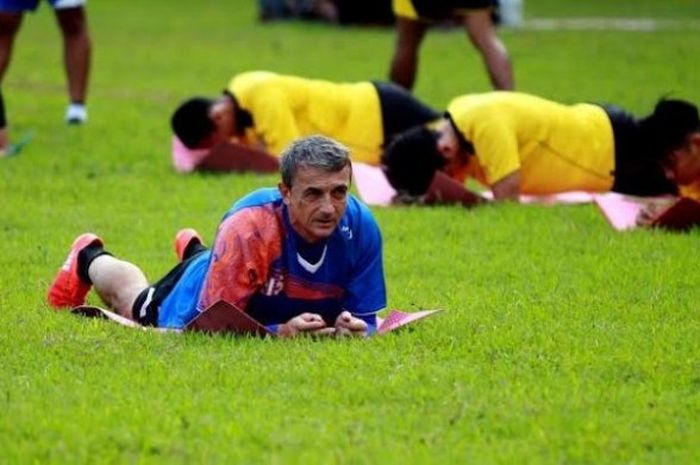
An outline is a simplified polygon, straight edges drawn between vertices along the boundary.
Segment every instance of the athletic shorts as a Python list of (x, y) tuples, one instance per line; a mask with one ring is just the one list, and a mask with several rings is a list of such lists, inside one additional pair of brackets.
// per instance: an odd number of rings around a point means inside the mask
[[(19, 13), (36, 10), (40, 0), (0, 0), (0, 11), (4, 12)], [(86, 4), (86, 0), (47, 0), (50, 5), (55, 9), (65, 9), (83, 6)]]
[(171, 271), (158, 281), (142, 291), (136, 298), (132, 306), (132, 319), (145, 326), (158, 326), (159, 309), (161, 305), (174, 288), (191, 262), (195, 259), (203, 252), (207, 250), (205, 247), (201, 247), (199, 251), (176, 265)]
[(638, 122), (631, 114), (616, 106), (607, 104), (602, 106), (606, 112), (611, 122), (613, 132), (615, 153), (615, 163), (613, 191), (624, 194), (642, 196), (675, 195), (679, 192), (676, 184), (666, 178), (664, 171), (655, 154), (649, 153), (649, 147), (644, 142)]
[(385, 147), (399, 134), (407, 130), (417, 126), (426, 124), (439, 118), (442, 115), (418, 100), (409, 92), (403, 88), (392, 83), (380, 82), (372, 82), (376, 89), (379, 97), (382, 117), (383, 135), (383, 144)]
[(413, 19), (420, 19), (428, 21), (439, 21), (447, 19), (453, 16), (458, 15), (463, 11), (493, 8), (498, 7), (498, 0), (392, 0), (392, 8), (395, 16), (402, 18)]

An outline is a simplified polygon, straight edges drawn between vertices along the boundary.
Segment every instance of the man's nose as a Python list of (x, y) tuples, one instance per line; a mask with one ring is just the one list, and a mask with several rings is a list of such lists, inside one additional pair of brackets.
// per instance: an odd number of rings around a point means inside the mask
[(333, 213), (335, 209), (334, 207), (333, 200), (330, 194), (331, 193), (327, 193), (322, 196), (320, 200), (320, 204), (319, 208), (321, 212), (328, 213)]

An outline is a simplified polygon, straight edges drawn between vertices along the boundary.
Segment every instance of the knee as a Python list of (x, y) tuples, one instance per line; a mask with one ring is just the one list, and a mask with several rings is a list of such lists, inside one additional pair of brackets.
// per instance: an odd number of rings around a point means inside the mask
[(84, 15), (78, 12), (72, 12), (70, 13), (62, 12), (58, 14), (58, 20), (62, 34), (65, 40), (76, 40), (85, 39), (88, 37), (87, 26)]

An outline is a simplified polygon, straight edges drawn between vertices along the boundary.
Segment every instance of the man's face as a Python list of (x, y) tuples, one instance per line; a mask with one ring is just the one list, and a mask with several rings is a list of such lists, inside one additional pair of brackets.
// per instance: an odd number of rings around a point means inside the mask
[(685, 144), (681, 147), (670, 151), (667, 157), (666, 170), (667, 177), (678, 184), (683, 185), (688, 185), (700, 180), (700, 132), (693, 132), (687, 139)]
[(459, 138), (452, 124), (446, 120), (437, 128), (438, 136), (436, 140), (436, 145), (437, 149), (447, 162), (443, 170), (449, 173), (458, 169), (468, 162), (468, 155), (461, 146)]
[(214, 126), (214, 131), (205, 140), (200, 148), (210, 148), (224, 142), (228, 142), (235, 132), (235, 118), (234, 105), (230, 98), (225, 97), (216, 101), (209, 110), (209, 118)]
[(303, 166), (298, 169), (291, 187), (281, 183), (279, 187), (285, 203), (288, 207), (291, 223), (297, 233), (309, 243), (317, 242), (330, 236), (336, 228), (346, 209), (348, 192), (350, 184), (351, 170), (350, 165), (337, 172), (329, 172), (316, 168)]

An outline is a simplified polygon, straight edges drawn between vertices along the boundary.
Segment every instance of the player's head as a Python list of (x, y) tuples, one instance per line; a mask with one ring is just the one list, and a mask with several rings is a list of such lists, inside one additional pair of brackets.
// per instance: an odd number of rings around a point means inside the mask
[(446, 164), (446, 160), (438, 150), (437, 145), (439, 133), (424, 126), (418, 126), (399, 135), (388, 145), (381, 158), (382, 168), (389, 182), (397, 191), (413, 196), (419, 196), (425, 194), (431, 183), (436, 171), (442, 169)]
[(349, 151), (345, 146), (329, 138), (322, 136), (309, 136), (295, 141), (283, 152), (280, 163), (281, 181), (279, 187), (288, 210), (290, 221), (296, 232), (308, 242), (316, 242), (331, 235), (345, 212), (351, 180), (351, 167)]
[(175, 134), (185, 146), (191, 149), (210, 148), (219, 143), (226, 141), (234, 134), (235, 122), (235, 113), (232, 99), (228, 95), (216, 100), (202, 97), (194, 97), (183, 102), (176, 110), (171, 119), (171, 126)]
[(700, 179), (700, 120), (697, 107), (691, 103), (682, 100), (662, 99), (657, 104), (652, 115), (644, 119), (642, 123), (643, 131), (650, 140), (655, 153), (659, 154), (668, 177), (677, 183), (682, 185), (692, 183)]

